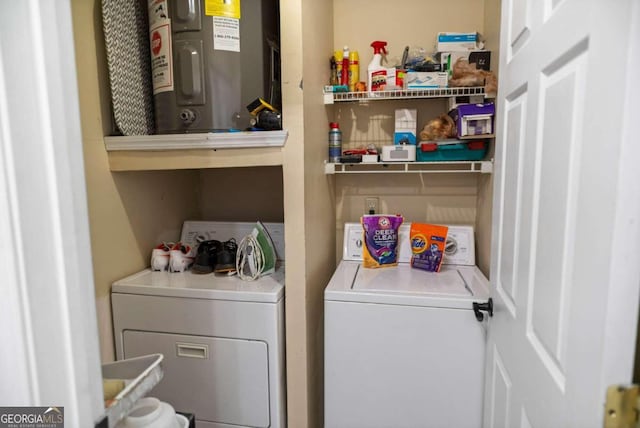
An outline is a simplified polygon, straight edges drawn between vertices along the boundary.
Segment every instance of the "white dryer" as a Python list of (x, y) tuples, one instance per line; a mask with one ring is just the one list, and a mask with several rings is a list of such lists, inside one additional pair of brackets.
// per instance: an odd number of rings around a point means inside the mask
[(357, 428), (480, 427), (482, 423), (482, 406), (486, 324), (476, 319), (487, 315), (473, 308), (474, 303), (488, 304), (488, 280), (474, 264), (472, 229), (451, 227), (449, 235), (455, 238), (449, 244), (450, 256), (448, 260), (471, 265), (444, 265), (438, 274), (410, 268), (409, 224), (401, 226), (399, 235), (399, 264), (395, 267), (368, 269), (362, 267), (362, 225), (348, 222), (345, 226), (343, 258), (325, 291), (325, 428)]
[[(148, 269), (115, 282), (112, 287), (112, 303), (116, 352), (118, 359), (162, 352), (164, 379), (152, 390), (152, 395), (172, 405), (176, 410), (195, 414), (197, 426), (203, 428), (269, 427), (278, 428), (286, 426), (285, 402), (284, 267), (282, 263), (274, 274), (252, 281), (243, 281), (236, 277), (222, 277), (211, 274), (153, 272)], [(252, 230), (254, 223), (185, 222), (181, 239), (186, 241), (204, 233), (208, 239), (226, 240), (233, 237), (238, 241)], [(283, 224), (265, 223), (280, 257), (284, 253), (284, 233)]]

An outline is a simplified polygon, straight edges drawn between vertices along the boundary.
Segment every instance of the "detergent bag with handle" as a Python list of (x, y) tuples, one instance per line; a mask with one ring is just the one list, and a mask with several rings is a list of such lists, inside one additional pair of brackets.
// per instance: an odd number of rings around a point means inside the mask
[(365, 268), (375, 268), (393, 266), (397, 265), (398, 230), (403, 221), (402, 215), (364, 215), (361, 219), (361, 223), (364, 229), (363, 264)]

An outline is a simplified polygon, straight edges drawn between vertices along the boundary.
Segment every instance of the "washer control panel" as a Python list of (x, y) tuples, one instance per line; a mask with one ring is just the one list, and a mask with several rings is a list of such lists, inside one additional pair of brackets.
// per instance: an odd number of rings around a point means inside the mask
[[(443, 264), (463, 265), (467, 265), (471, 266), (475, 265), (475, 248), (474, 231), (472, 226), (460, 225), (449, 225), (449, 227), (445, 249), (445, 256), (443, 260)], [(362, 260), (362, 250), (364, 243), (363, 230), (361, 224), (357, 223), (346, 223), (344, 230), (343, 253), (343, 259), (355, 261)], [(398, 261), (408, 263), (411, 257), (411, 252), (409, 236), (410, 236), (410, 223), (401, 225), (399, 230)]]

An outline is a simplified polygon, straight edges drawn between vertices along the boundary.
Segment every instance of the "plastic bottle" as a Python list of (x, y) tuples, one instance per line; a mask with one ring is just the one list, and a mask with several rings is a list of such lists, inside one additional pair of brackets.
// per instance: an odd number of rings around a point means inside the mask
[(339, 85), (341, 81), (342, 77), (342, 51), (335, 51), (334, 54), (334, 58), (336, 63), (336, 67), (337, 81), (336, 85)]
[(373, 58), (369, 64), (367, 70), (367, 83), (369, 92), (372, 92), (384, 90), (386, 83), (386, 76), (387, 72), (386, 68), (381, 65), (381, 57), (382, 53), (387, 54), (385, 47), (388, 43), (384, 41), (375, 41), (370, 44), (374, 49), (374, 54)]
[(337, 69), (337, 65), (334, 57), (331, 57), (330, 62), (330, 85), (338, 85), (339, 81), (338, 78)]
[(349, 55), (349, 91), (354, 93), (356, 84), (359, 82), (360, 77), (359, 60), (359, 56), (357, 51), (351, 51)]
[(330, 129), (328, 137), (329, 147), (329, 162), (334, 163), (339, 163), (342, 153), (342, 133), (337, 122), (330, 122)]
[(342, 71), (341, 80), (340, 84), (348, 86), (349, 84), (349, 50), (348, 46), (344, 46), (343, 52), (342, 63)]

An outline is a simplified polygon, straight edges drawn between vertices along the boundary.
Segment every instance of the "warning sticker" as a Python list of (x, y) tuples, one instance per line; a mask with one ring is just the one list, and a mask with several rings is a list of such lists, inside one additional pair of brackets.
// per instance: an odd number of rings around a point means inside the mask
[(148, 7), (149, 27), (152, 28), (161, 23), (165, 20), (169, 19), (169, 13), (167, 4), (167, 0), (148, 0)]
[(205, 15), (210, 16), (218, 16), (239, 19), (241, 18), (240, 0), (205, 0)]
[(240, 37), (239, 20), (237, 19), (221, 17), (213, 17), (213, 34), (214, 50), (222, 50), (227, 51), (240, 52)]
[(150, 29), (150, 38), (151, 60), (152, 75), (153, 91), (154, 95), (158, 93), (174, 90), (171, 38), (171, 23), (168, 19)]

